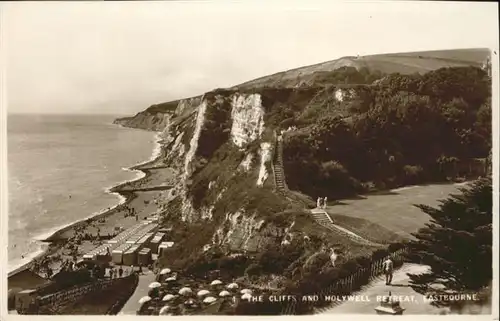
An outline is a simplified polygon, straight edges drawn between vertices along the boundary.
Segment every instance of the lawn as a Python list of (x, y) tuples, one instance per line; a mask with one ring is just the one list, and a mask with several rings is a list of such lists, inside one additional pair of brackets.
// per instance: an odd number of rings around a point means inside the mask
[[(458, 192), (459, 185), (449, 184), (434, 184), (436, 185), (417, 186), (407, 187), (394, 190), (384, 193), (364, 196), (354, 200), (341, 200), (338, 205), (328, 206), (327, 211), (334, 220), (341, 218), (339, 215), (355, 218), (364, 219), (381, 226), (405, 238), (413, 238), (410, 233), (415, 232), (431, 219), (413, 204), (424, 204), (432, 206), (437, 206), (440, 200), (447, 198), (450, 195)], [(361, 236), (366, 233), (365, 237), (369, 239), (378, 238), (371, 234), (375, 231), (368, 228), (363, 221), (359, 221), (359, 227), (354, 220), (350, 221), (346, 219), (339, 221), (339, 225), (349, 229), (350, 226), (357, 231), (353, 231)]]

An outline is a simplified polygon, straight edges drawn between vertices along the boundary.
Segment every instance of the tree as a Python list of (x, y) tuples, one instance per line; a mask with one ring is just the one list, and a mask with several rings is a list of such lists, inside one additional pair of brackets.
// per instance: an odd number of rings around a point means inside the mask
[(429, 272), (422, 274), (409, 274), (412, 288), (421, 293), (432, 294), (453, 293), (471, 291), (477, 291), (488, 285), (492, 279), (492, 183), (491, 178), (485, 178), (477, 181), (467, 188), (461, 189), (461, 194), (455, 195), (441, 202), (439, 207), (435, 208), (424, 205), (416, 205), (424, 212), (432, 217), (431, 222), (414, 234), (417, 240), (409, 242), (409, 257), (411, 261), (427, 265), (431, 268)]

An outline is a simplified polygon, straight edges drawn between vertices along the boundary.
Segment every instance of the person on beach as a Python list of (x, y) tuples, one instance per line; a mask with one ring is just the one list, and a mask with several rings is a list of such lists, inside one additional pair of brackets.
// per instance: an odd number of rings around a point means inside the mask
[(323, 204), (323, 209), (325, 209), (327, 205), (327, 197), (324, 197)]
[(384, 262), (383, 263), (383, 267), (386, 279), (386, 285), (390, 285), (392, 281), (393, 275), (393, 263), (389, 256), (388, 256)]
[(114, 269), (111, 268), (109, 274), (110, 272), (110, 279), (113, 279), (114, 275)]
[(118, 274), (120, 278), (121, 278), (123, 274), (123, 269), (121, 265), (118, 270)]
[(143, 274), (142, 266), (143, 265), (139, 264), (139, 274)]

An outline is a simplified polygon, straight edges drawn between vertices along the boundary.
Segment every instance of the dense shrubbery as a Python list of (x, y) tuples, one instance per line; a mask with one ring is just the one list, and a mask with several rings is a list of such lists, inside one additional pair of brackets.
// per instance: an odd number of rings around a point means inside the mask
[(477, 68), (465, 68), (445, 68), (422, 75), (403, 76), (398, 74), (387, 76), (378, 84), (371, 87), (371, 94), (365, 93), (363, 103), (369, 109), (359, 111), (349, 119), (324, 114), (311, 125), (285, 137), (284, 159), (285, 171), (294, 175), (287, 175), (287, 182), (290, 188), (300, 190), (311, 196), (324, 195), (335, 199), (362, 192), (364, 184), (373, 182), (377, 188), (389, 188), (404, 185), (447, 180), (447, 176), (467, 175), (467, 166), (456, 166), (470, 163), (475, 158), (486, 158), (491, 148), (491, 113), (490, 80), (485, 72)]
[(492, 210), (493, 203), (492, 194), (492, 179), (480, 179), (467, 188), (462, 189), (460, 194), (452, 196), (445, 200), (436, 208), (425, 205), (418, 206), (421, 210), (432, 217), (433, 224), (429, 224), (415, 233), (416, 240), (409, 243), (410, 251), (409, 257), (412, 261), (430, 266), (431, 270), (427, 273), (416, 275), (410, 273), (411, 285), (416, 291), (423, 293), (441, 294), (443, 290), (461, 293), (468, 291), (476, 292), (491, 284), (492, 276), (492, 219), (493, 215)]

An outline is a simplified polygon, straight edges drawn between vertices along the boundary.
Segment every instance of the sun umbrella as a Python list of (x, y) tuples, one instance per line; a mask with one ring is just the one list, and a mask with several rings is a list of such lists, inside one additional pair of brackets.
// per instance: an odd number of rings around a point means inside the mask
[(217, 299), (213, 297), (206, 297), (203, 301), (203, 303), (205, 303), (209, 304), (214, 303)]
[(250, 295), (252, 294), (252, 290), (248, 289), (244, 289), (239, 292), (242, 294), (250, 294)]
[(147, 296), (142, 297), (139, 301), (139, 304), (143, 304), (151, 300), (151, 297)]
[(237, 289), (239, 287), (237, 283), (230, 283), (232, 284), (228, 284), (227, 287), (229, 289)]
[(198, 290), (197, 296), (201, 296), (199, 297), (204, 296), (210, 294), (210, 291), (206, 290), (200, 290), (199, 292)]
[(231, 292), (225, 291), (221, 291), (219, 294), (220, 297), (224, 297), (232, 295), (229, 293)]
[(164, 281), (168, 282), (175, 281), (177, 280), (177, 277), (175, 276), (173, 276), (168, 278)]
[(215, 280), (211, 282), (212, 287), (213, 286), (220, 285), (222, 284), (222, 281), (219, 280)]
[(161, 286), (161, 283), (157, 282), (152, 282), (149, 286), (150, 290), (151, 289), (157, 288)]
[(170, 306), (165, 306), (161, 308), (159, 312), (159, 315), (166, 315), (170, 309)]
[(187, 295), (192, 293), (192, 290), (188, 287), (184, 287), (179, 290), (179, 294), (183, 295)]
[(247, 293), (245, 294), (243, 294), (241, 298), (241, 299), (246, 300), (250, 300), (252, 298), (251, 294)]
[(171, 273), (171, 269), (167, 268), (165, 268), (160, 271), (160, 275), (162, 275), (166, 274)]
[(169, 301), (173, 300), (175, 297), (176, 296), (171, 294), (167, 294), (163, 297), (162, 301), (168, 302)]

